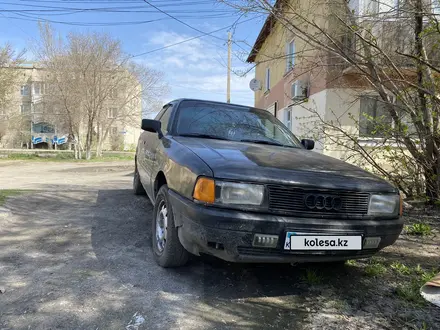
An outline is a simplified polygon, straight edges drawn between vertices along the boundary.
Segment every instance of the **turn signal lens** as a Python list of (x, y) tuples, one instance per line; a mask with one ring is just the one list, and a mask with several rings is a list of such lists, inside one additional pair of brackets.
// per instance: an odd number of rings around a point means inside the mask
[(199, 178), (196, 183), (193, 195), (194, 199), (195, 199), (202, 202), (210, 203), (214, 203), (215, 199), (215, 183), (213, 179), (205, 178)]

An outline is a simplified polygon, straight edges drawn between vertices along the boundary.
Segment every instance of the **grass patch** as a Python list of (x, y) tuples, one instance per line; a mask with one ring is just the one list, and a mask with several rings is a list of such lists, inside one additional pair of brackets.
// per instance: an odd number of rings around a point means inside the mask
[(347, 265), (352, 267), (357, 266), (357, 261), (355, 260), (348, 260), (344, 263)]
[(365, 267), (365, 274), (371, 277), (375, 277), (386, 273), (387, 272), (387, 268), (381, 263), (375, 262), (373, 261)]
[(409, 279), (409, 282), (401, 284), (396, 288), (396, 293), (398, 297), (407, 302), (419, 305), (423, 305), (427, 303), (420, 294), (420, 288), (427, 282), (434, 278), (438, 272), (438, 269), (432, 269), (429, 271), (424, 271), (419, 265), (413, 269), (411, 273), (416, 275)]
[(417, 329), (422, 330), (428, 330), (429, 329), (427, 323), (424, 321), (423, 320), (421, 327)]
[(420, 275), (421, 275), (425, 272), (420, 265), (419, 263), (414, 269), (414, 273)]
[[(133, 160), (134, 162), (135, 157), (134, 153), (133, 155), (105, 155), (102, 157), (91, 157), (93, 158), (89, 161), (95, 162), (108, 161), (116, 161)], [(86, 160), (82, 160), (80, 161), (87, 162), (87, 160)]]
[(414, 224), (405, 226), (405, 230), (408, 235), (427, 236), (431, 235), (432, 233), (432, 229), (430, 225), (425, 223), (416, 223)]
[(306, 269), (303, 279), (306, 283), (310, 285), (314, 285), (322, 283), (322, 276), (318, 274), (316, 270), (310, 269)]
[(421, 273), (421, 281), (423, 282), (422, 285), (427, 282), (431, 280), (438, 274), (439, 270), (438, 268), (434, 268), (429, 271), (424, 271), (422, 275)]
[(8, 154), (8, 157), (4, 158), (0, 158), (2, 160), (27, 160), (31, 161), (52, 162), (62, 161), (75, 162), (92, 162), (109, 161), (113, 161), (134, 160), (134, 154), (105, 154), (101, 157), (94, 157), (90, 160), (80, 159), (78, 160), (74, 159), (74, 153), (51, 153), (40, 152), (38, 153), (32, 153), (28, 154), (24, 153), (22, 154), (18, 153), (14, 153)]
[(0, 206), (3, 206), (6, 201), (7, 198), (10, 197), (17, 196), (22, 194), (27, 191), (23, 190), (9, 189), (7, 190), (0, 190)]
[(413, 280), (408, 283), (400, 284), (396, 289), (396, 293), (399, 298), (407, 302), (416, 304), (420, 304), (420, 305), (425, 303), (425, 301), (419, 292), (420, 288), (424, 283), (419, 283), (421, 282), (417, 280)]
[[(402, 263), (398, 262), (394, 262), (391, 264), (391, 268), (402, 275), (407, 275), (411, 274), (411, 270), (409, 267)], [(418, 266), (420, 266), (419, 264)]]

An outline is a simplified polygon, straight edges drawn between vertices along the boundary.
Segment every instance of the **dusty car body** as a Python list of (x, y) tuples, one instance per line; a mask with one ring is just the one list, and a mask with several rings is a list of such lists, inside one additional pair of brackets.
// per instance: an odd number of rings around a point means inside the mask
[(144, 119), (136, 153), (136, 166), (133, 187), (136, 194), (147, 194), (154, 206), (154, 217), (152, 221), (152, 246), (156, 260), (163, 268), (184, 265), (189, 254), (209, 254), (231, 262), (275, 262), (280, 263), (341, 261), (372, 256), (383, 248), (394, 243), (402, 229), (400, 192), (387, 182), (355, 166), (312, 151), (315, 142), (308, 140), (299, 141), (286, 127), (268, 112), (255, 108), (201, 100), (179, 99), (166, 104), (155, 120)]

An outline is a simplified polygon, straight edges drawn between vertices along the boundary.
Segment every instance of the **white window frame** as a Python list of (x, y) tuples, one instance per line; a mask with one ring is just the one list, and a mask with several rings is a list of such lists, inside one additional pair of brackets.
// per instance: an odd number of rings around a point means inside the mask
[[(34, 96), (35, 95), (40, 95), (42, 94), (41, 91), (42, 84), (39, 82), (34, 82), (33, 87)], [(37, 86), (38, 88), (38, 94), (37, 91)]]
[(115, 107), (110, 107), (112, 108), (108, 108), (107, 115), (108, 118), (111, 119), (116, 118), (117, 114), (117, 108)]
[(114, 87), (110, 89), (110, 98), (112, 99), (116, 99), (118, 96), (118, 92), (116, 87)]
[[(361, 140), (381, 140), (384, 138), (380, 137), (376, 137), (371, 135), (361, 135), (360, 130), (358, 134)], [(365, 97), (378, 98), (380, 99), (380, 95), (376, 93), (366, 93), (362, 95), (361, 95), (358, 101), (361, 102), (361, 97)], [(391, 102), (394, 104), (396, 104), (397, 100), (395, 96), (396, 95), (391, 95), (392, 99)], [(363, 116), (362, 112), (361, 114), (360, 104), (360, 102), (359, 105), (359, 121), (361, 120), (361, 116)], [(391, 128), (393, 129), (395, 128), (395, 124), (394, 120), (391, 120)]]
[(22, 85), (20, 89), (20, 92), (22, 96), (28, 96), (29, 94), (29, 85)]
[(296, 48), (295, 41), (293, 38), (291, 41), (286, 44), (286, 72), (288, 72), (294, 68), (295, 64), (295, 56)]
[(440, 15), (440, 0), (431, 0), (431, 9), (433, 14), (436, 15)]
[[(278, 103), (276, 100), (275, 102), (270, 105), (270, 106), (266, 108), (266, 112), (267, 111), (273, 115), (275, 118), (277, 115), (277, 111)], [(273, 109), (273, 113), (269, 110), (271, 110), (272, 107)]]
[[(20, 106), (20, 113), (23, 114), (30, 114), (32, 111), (32, 107), (30, 103), (26, 104), (27, 103), (22, 103)], [(25, 105), (29, 105), (29, 111), (23, 111), (25, 107)]]
[(270, 91), (270, 68), (268, 67), (266, 68), (265, 85), (265, 92)]
[(292, 131), (292, 108), (290, 107), (286, 107), (284, 111), (284, 118), (283, 122), (285, 126), (290, 130), (288, 131)]
[[(440, 14), (440, 1), (438, 0), (430, 0), (430, 4), (429, 2), (430, 9), (433, 14)], [(393, 4), (394, 6), (394, 10), (397, 16), (400, 17), (402, 14), (402, 1), (405, 1), (403, 0), (394, 0)], [(427, 5), (427, 3), (422, 0), (422, 4), (423, 6)], [(435, 12), (434, 7), (434, 5), (437, 9), (437, 13)], [(424, 17), (424, 21), (425, 20), (428, 18)], [(378, 0), (376, 1), (381, 1), (379, 0)], [(434, 3), (438, 2), (437, 3), (437, 4)]]
[[(379, 12), (380, 4), (380, 0), (364, 0), (363, 2), (362, 11), (362, 15), (365, 16), (370, 16), (370, 17), (378, 14)], [(398, 0), (394, 0), (396, 1)]]

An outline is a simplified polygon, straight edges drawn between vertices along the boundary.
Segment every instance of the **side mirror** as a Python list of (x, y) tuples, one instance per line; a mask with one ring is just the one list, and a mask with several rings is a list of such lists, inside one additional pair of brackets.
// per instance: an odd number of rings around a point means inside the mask
[(163, 134), (161, 130), (161, 122), (156, 120), (148, 119), (142, 119), (141, 129), (145, 131), (156, 133), (157, 131), (159, 138), (163, 138)]
[(305, 149), (310, 150), (314, 149), (315, 142), (313, 140), (307, 139), (303, 139), (302, 138), (301, 143), (305, 148)]

